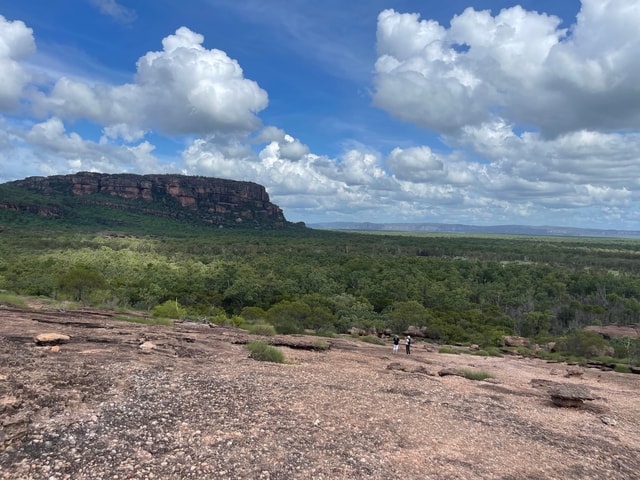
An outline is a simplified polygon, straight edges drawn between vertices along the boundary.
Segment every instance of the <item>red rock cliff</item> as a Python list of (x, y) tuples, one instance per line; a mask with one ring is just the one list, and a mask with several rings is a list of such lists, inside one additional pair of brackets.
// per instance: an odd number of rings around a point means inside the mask
[[(193, 217), (210, 223), (222, 225), (235, 225), (246, 224), (276, 228), (285, 226), (287, 222), (281, 209), (277, 205), (272, 204), (264, 187), (255, 183), (205, 177), (168, 174), (162, 175), (107, 174), (81, 172), (76, 174), (45, 177), (30, 177), (12, 184), (46, 195), (76, 195), (82, 203), (134, 210), (142, 209), (145, 213), (176, 217)], [(132, 200), (135, 202), (123, 202), (118, 199)]]

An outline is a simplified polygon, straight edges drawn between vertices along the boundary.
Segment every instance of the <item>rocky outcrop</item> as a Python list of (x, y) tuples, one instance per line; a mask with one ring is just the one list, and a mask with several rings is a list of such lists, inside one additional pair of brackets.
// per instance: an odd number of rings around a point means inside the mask
[[(32, 177), (7, 184), (13, 187), (19, 187), (47, 197), (71, 196), (80, 204), (142, 212), (146, 214), (177, 218), (191, 218), (222, 226), (256, 226), (274, 228), (284, 227), (287, 222), (280, 207), (270, 202), (269, 196), (263, 186), (252, 182), (245, 182), (215, 178), (172, 174), (161, 175), (109, 174), (82, 172), (76, 174), (44, 177)], [(4, 208), (58, 216), (63, 214), (62, 209), (46, 208), (8, 199), (0, 203), (0, 208)]]
[[(640, 411), (638, 407), (639, 376), (586, 370), (582, 378), (565, 380), (594, 391), (594, 398), (577, 411), (552, 409), (549, 365), (542, 360), (441, 354), (422, 348), (393, 360), (390, 346), (367, 343), (345, 336), (326, 338), (330, 351), (282, 347), (288, 363), (255, 362), (240, 342), (269, 339), (235, 328), (187, 322), (159, 326), (120, 320), (124, 312), (61, 310), (45, 301), (29, 299), (30, 309), (0, 306), (0, 479), (70, 479), (77, 480), (119, 478), (176, 479), (366, 479), (371, 480), (439, 478), (458, 479), (633, 479), (640, 470)], [(57, 351), (30, 341), (40, 331), (56, 331), (72, 338)], [(494, 381), (472, 381), (436, 373), (445, 366), (458, 371), (485, 369), (495, 376)], [(292, 336), (291, 341), (316, 343), (318, 336)], [(156, 346), (145, 352), (140, 346), (146, 341)], [(549, 391), (534, 388), (532, 377)], [(146, 312), (134, 312), (145, 319)]]
[(594, 325), (585, 327), (585, 330), (601, 334), (605, 339), (629, 337), (632, 338), (640, 337), (640, 324), (630, 324), (626, 325), (616, 324), (611, 324), (609, 325)]
[(403, 335), (408, 335), (413, 337), (422, 338), (427, 338), (428, 336), (428, 332), (426, 327), (422, 327), (410, 326), (403, 332)]
[(528, 338), (517, 336), (503, 336), (502, 339), (503, 345), (509, 347), (527, 347), (531, 344)]

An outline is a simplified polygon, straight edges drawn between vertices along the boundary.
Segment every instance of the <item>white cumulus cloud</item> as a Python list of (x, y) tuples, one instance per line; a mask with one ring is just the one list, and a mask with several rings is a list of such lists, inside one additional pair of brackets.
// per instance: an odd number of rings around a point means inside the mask
[(109, 128), (109, 132), (125, 131), (125, 127), (134, 132), (154, 130), (167, 134), (209, 134), (218, 132), (251, 131), (259, 127), (260, 121), (256, 114), (268, 105), (267, 93), (254, 81), (244, 78), (242, 69), (236, 60), (229, 58), (225, 52), (215, 49), (209, 50), (202, 46), (205, 37), (182, 26), (174, 35), (163, 38), (163, 51), (149, 52), (138, 60), (134, 83), (113, 86), (104, 84), (90, 85), (64, 77), (57, 81), (50, 95), (40, 95), (38, 106), (41, 110), (48, 111), (63, 119), (85, 118)]
[(511, 123), (528, 125), (548, 135), (553, 135), (585, 129), (640, 129), (640, 36), (636, 33), (640, 20), (640, 4), (635, 0), (584, 0), (576, 22), (569, 30), (561, 29), (559, 18), (542, 13), (527, 11), (520, 6), (504, 9), (494, 16), (488, 11), (479, 11), (469, 8), (453, 18), (448, 29), (432, 20), (420, 20), (418, 15), (386, 10), (379, 15), (377, 36), (379, 57), (376, 66), (374, 102), (397, 118), (439, 131), (452, 133), (463, 127), (501, 119)]
[(97, 143), (83, 139), (77, 132), (68, 132), (60, 119), (53, 117), (45, 121), (34, 125), (27, 131), (16, 131), (23, 141), (31, 147), (29, 153), (26, 157), (30, 162), (32, 158), (39, 159), (46, 167), (45, 174), (62, 173), (71, 173), (79, 171), (93, 171), (113, 173), (124, 172), (137, 172), (150, 173), (169, 168), (160, 166), (153, 154), (154, 146), (145, 141), (136, 145), (124, 146)]
[(32, 30), (21, 21), (9, 21), (0, 14), (0, 111), (10, 111), (16, 108), (23, 93), (23, 89), (31, 78), (20, 63), (35, 52), (35, 43)]

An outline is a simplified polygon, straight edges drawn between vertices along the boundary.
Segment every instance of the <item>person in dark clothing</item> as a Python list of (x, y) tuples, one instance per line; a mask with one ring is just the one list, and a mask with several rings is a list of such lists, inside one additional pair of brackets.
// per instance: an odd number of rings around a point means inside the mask
[(411, 338), (410, 336), (407, 336), (405, 342), (406, 350), (406, 354), (408, 355), (410, 354)]
[(396, 353), (394, 352), (398, 351), (399, 343), (399, 339), (398, 335), (394, 335), (393, 342), (393, 352)]

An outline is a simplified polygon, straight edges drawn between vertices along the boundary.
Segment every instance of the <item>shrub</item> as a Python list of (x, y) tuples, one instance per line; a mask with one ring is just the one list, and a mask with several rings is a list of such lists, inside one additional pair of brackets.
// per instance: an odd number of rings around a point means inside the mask
[(299, 325), (292, 321), (287, 319), (282, 319), (284, 320), (278, 321), (275, 325), (276, 331), (280, 334), (286, 335), (297, 334), (303, 333), (303, 329)]
[(247, 307), (243, 308), (241, 312), (241, 316), (246, 320), (250, 322), (254, 321), (258, 322), (259, 321), (263, 321), (266, 317), (266, 312), (262, 308), (258, 307), (250, 306), (252, 307)]
[(445, 354), (460, 354), (460, 351), (457, 349), (453, 347), (447, 346), (443, 346), (438, 349), (438, 353)]
[(317, 336), (333, 338), (337, 336), (337, 334), (334, 329), (321, 329), (316, 332)]
[(614, 349), (614, 357), (626, 360), (629, 365), (640, 362), (640, 337), (623, 337), (621, 338), (615, 338), (610, 340), (611, 345)]
[(502, 357), (504, 356), (500, 349), (496, 347), (488, 347), (484, 350), (486, 350), (488, 356), (498, 357)]
[(322, 350), (322, 351), (331, 349), (330, 348), (330, 344), (325, 340), (320, 338), (314, 340), (313, 345), (315, 350)]
[(173, 300), (168, 300), (163, 303), (152, 308), (150, 312), (152, 316), (157, 317), (180, 319), (186, 314), (186, 309), (181, 306), (177, 301)]
[(630, 368), (626, 365), (620, 364), (616, 364), (615, 368), (614, 366), (614, 371), (620, 373), (631, 373), (631, 372)]
[(386, 343), (381, 339), (375, 336), (371, 335), (368, 335), (364, 336), (358, 337), (359, 340), (368, 343), (379, 345), (386, 345)]
[(257, 335), (268, 336), (272, 336), (276, 334), (276, 330), (273, 325), (269, 324), (260, 323), (260, 324), (247, 325), (246, 328), (251, 334)]
[(597, 333), (584, 330), (576, 330), (567, 335), (563, 340), (558, 343), (557, 350), (581, 357), (608, 356), (614, 353), (607, 340)]
[(489, 378), (494, 378), (494, 375), (482, 370), (460, 369), (460, 373), (467, 379), (480, 381)]
[(285, 361), (284, 353), (279, 349), (261, 341), (254, 341), (247, 344), (246, 347), (250, 354), (250, 358), (259, 361), (264, 361), (276, 363), (284, 363)]
[(23, 308), (27, 308), (27, 304), (25, 300), (21, 298), (16, 295), (5, 292), (0, 292), (0, 304), (17, 307)]
[(229, 325), (229, 319), (225, 313), (219, 313), (209, 318), (209, 322), (218, 325)]

